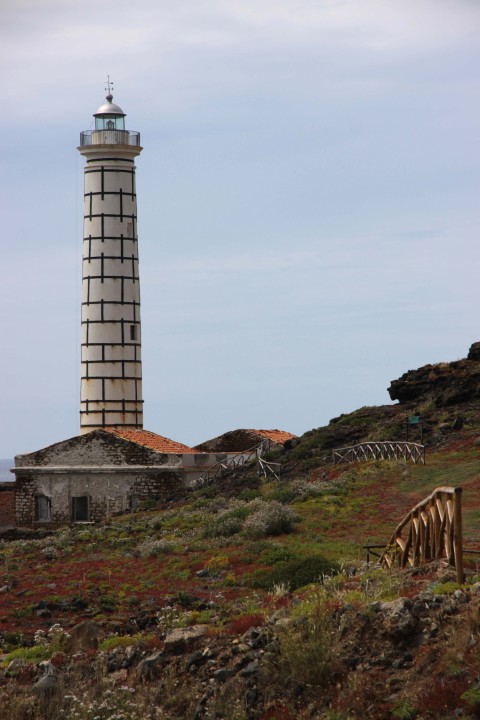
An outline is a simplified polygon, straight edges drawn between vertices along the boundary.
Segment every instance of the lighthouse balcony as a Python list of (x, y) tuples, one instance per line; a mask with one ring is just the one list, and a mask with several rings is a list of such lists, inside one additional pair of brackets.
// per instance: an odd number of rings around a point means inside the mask
[(122, 130), (118, 129), (104, 129), (100, 130), (88, 130), (80, 133), (80, 146), (101, 145), (109, 144), (110, 145), (114, 144), (121, 145), (140, 146), (140, 133), (135, 131)]

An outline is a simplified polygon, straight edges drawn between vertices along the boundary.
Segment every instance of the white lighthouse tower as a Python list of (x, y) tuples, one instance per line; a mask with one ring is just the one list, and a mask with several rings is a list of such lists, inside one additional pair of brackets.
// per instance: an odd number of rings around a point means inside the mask
[(86, 160), (84, 171), (84, 233), (83, 246), (80, 429), (82, 434), (94, 429), (114, 427), (143, 428), (143, 412), (141, 360), (140, 293), (139, 286), (135, 160), (142, 150), (139, 133), (125, 129), (125, 114), (119, 106), (114, 104), (109, 81), (106, 101), (95, 113), (95, 129), (81, 132), (79, 151)]

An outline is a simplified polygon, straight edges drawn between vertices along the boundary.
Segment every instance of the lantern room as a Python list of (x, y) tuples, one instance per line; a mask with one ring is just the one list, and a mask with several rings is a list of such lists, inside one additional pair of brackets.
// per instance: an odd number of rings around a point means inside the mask
[(102, 105), (100, 107), (94, 115), (95, 119), (95, 130), (125, 130), (125, 114), (121, 108), (112, 102), (113, 97), (110, 92), (106, 97), (106, 102)]

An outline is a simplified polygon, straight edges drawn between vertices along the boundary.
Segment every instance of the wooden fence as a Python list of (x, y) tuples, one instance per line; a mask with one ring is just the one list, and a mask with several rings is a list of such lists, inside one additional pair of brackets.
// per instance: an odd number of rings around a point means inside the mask
[(457, 580), (461, 585), (464, 581), (461, 497), (462, 487), (439, 487), (428, 497), (414, 507), (396, 528), (386, 548), (380, 558), (380, 563), (390, 568), (395, 565), (402, 567), (413, 566), (437, 559), (446, 558), (449, 564), (456, 568)]
[(274, 463), (267, 461), (262, 457), (263, 453), (268, 452), (271, 446), (271, 440), (265, 439), (257, 446), (246, 451), (233, 455), (229, 458), (214, 465), (202, 474), (195, 483), (196, 488), (204, 485), (212, 483), (229, 473), (254, 461), (257, 463), (257, 470), (259, 475), (262, 474), (266, 477), (270, 475), (279, 481), (280, 477), (280, 463)]
[(333, 450), (333, 464), (360, 462), (372, 460), (401, 459), (415, 463), (419, 463), (425, 464), (425, 446), (416, 443), (391, 441), (379, 441), (377, 442), (365, 442), (350, 447), (340, 448)]

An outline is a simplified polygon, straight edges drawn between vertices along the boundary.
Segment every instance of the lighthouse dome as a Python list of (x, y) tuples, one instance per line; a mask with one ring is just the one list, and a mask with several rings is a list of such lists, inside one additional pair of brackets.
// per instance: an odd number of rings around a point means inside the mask
[(106, 97), (107, 102), (106, 102), (100, 106), (94, 115), (96, 117), (107, 114), (110, 115), (124, 116), (126, 115), (122, 109), (116, 104), (112, 103), (113, 97), (110, 93)]

